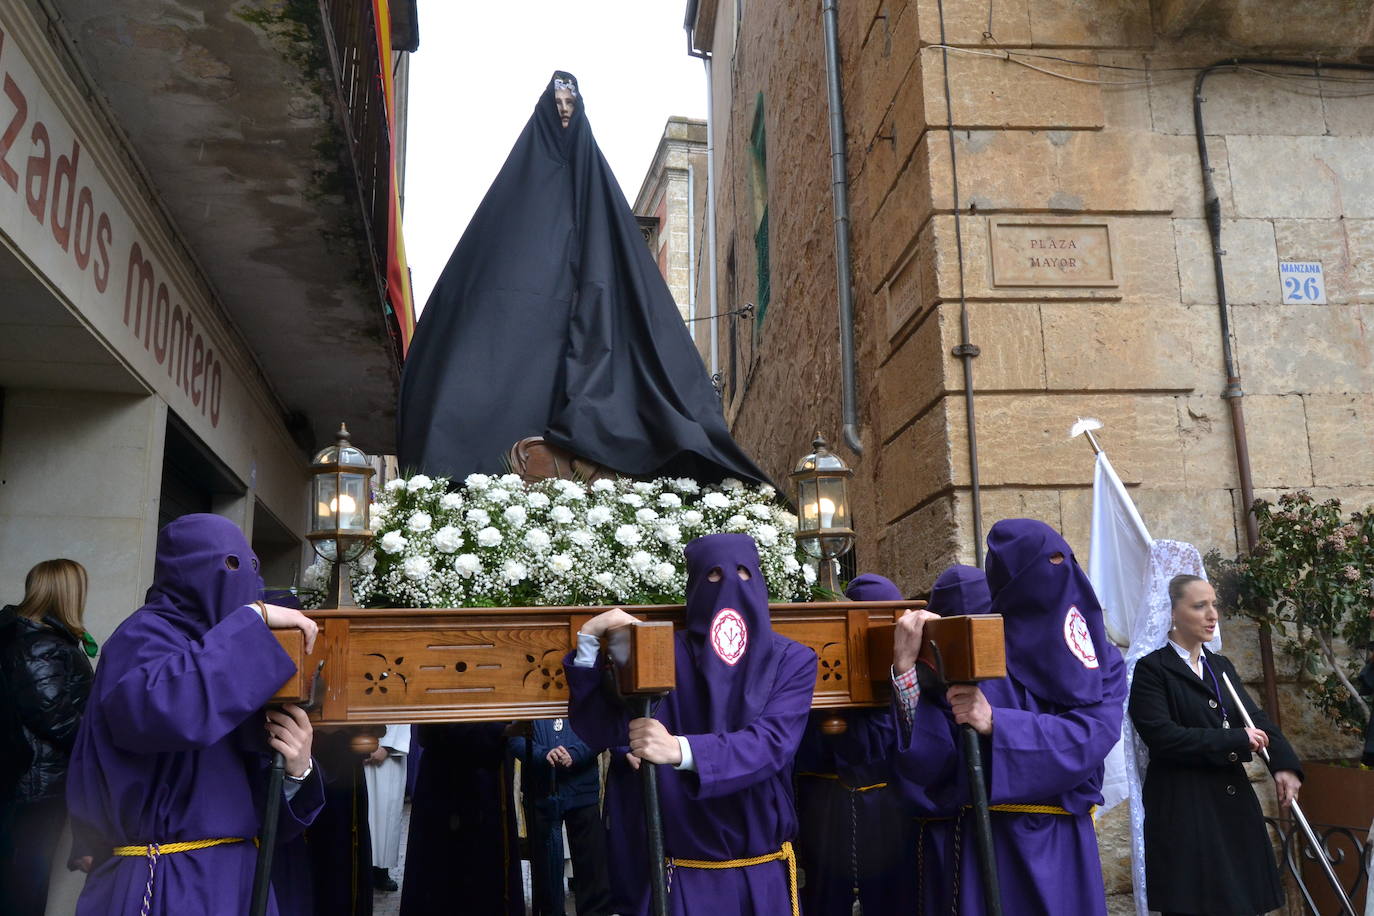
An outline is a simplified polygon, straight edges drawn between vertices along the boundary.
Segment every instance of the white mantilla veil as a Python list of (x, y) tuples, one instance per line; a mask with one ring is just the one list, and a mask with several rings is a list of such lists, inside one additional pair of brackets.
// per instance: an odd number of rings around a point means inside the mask
[[(1171, 603), (1168, 593), (1168, 584), (1175, 576), (1187, 574), (1207, 579), (1200, 553), (1191, 543), (1158, 538), (1151, 544), (1144, 602), (1136, 614), (1130, 644), (1125, 656), (1128, 698), (1135, 665), (1140, 659), (1166, 644), (1171, 623)], [(1144, 811), (1141, 791), (1149, 757), (1147, 749), (1136, 733), (1127, 708), (1122, 727), (1122, 743), (1125, 753), (1126, 775), (1130, 805), (1133, 884), (1137, 914), (1145, 916), (1150, 912), (1147, 902), (1144, 849)], [(1219, 625), (1216, 634), (1206, 645), (1213, 653), (1221, 650), (1221, 634)]]

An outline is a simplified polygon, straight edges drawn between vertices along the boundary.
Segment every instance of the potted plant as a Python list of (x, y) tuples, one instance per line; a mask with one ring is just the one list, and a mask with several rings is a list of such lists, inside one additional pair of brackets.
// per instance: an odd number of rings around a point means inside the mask
[[(1207, 559), (1223, 607), (1270, 626), (1277, 648), (1293, 661), (1298, 681), (1313, 705), (1340, 735), (1365, 736), (1370, 723), (1371, 701), (1359, 678), (1374, 640), (1374, 509), (1345, 515), (1338, 500), (1317, 501), (1305, 490), (1282, 495), (1275, 504), (1261, 499), (1253, 507), (1261, 536), (1253, 552), (1227, 561), (1214, 551)], [(1349, 828), (1361, 837), (1374, 819), (1374, 780), (1358, 760), (1304, 762), (1303, 810), (1314, 823)], [(1312, 875), (1306, 883), (1319, 894), (1326, 891), (1323, 880)], [(1347, 856), (1351, 868), (1359, 856)]]

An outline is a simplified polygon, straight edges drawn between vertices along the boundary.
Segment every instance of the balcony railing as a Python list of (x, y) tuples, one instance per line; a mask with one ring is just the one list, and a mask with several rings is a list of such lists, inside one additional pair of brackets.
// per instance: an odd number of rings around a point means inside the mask
[[(327, 48), (352, 166), (375, 279), (381, 299), (385, 304), (389, 245), (388, 218), (391, 190), (391, 139), (385, 99), (385, 85), (372, 3), (359, 0), (319, 0)], [(388, 309), (388, 322), (395, 345), (399, 348), (399, 332), (396, 315)]]

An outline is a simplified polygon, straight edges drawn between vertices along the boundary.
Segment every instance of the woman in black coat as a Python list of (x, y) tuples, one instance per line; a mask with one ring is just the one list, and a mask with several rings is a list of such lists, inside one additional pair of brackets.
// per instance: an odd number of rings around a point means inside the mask
[[(1249, 782), (1244, 765), (1261, 748), (1268, 748), (1280, 805), (1286, 806), (1295, 797), (1302, 778), (1299, 762), (1287, 740), (1246, 693), (1230, 661), (1205, 649), (1204, 643), (1215, 635), (1218, 616), (1214, 589), (1197, 576), (1177, 576), (1168, 584), (1173, 615), (1168, 644), (1141, 659), (1135, 669), (1129, 704), (1130, 716), (1150, 755), (1143, 789), (1146, 874), (1149, 908), (1168, 914), (1196, 914), (1200, 916), (1253, 916), (1282, 906), (1283, 894), (1259, 802)], [(1230, 677), (1257, 728), (1248, 728), (1224, 685), (1223, 674)]]
[(27, 574), (25, 597), (18, 607), (7, 606), (0, 610), (0, 685), (4, 685), (6, 710), (0, 725), (5, 728), (6, 762), (10, 778), (0, 790), (0, 912), (4, 916), (42, 916), (45, 910), (51, 861), (66, 818), (65, 792), (68, 763), (94, 674), (85, 647), (95, 645), (83, 628), (86, 570), (73, 560), (55, 559), (38, 564)]

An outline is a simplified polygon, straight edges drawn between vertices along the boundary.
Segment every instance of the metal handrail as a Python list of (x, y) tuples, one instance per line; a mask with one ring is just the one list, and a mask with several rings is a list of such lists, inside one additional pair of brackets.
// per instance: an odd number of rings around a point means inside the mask
[[(1304, 913), (1310, 916), (1323, 916), (1314, 898), (1314, 888), (1326, 888), (1325, 876), (1315, 875), (1310, 888), (1303, 872), (1302, 861), (1316, 862), (1316, 853), (1305, 840), (1297, 823), (1292, 820), (1266, 817), (1265, 822), (1277, 838), (1278, 866), (1290, 904), (1301, 905)], [(1338, 873), (1349, 868), (1352, 857), (1358, 865), (1353, 879), (1343, 875), (1343, 887), (1353, 901), (1365, 890), (1370, 859), (1374, 849), (1366, 841), (1367, 829), (1312, 823), (1312, 828), (1322, 846), (1321, 853)]]

